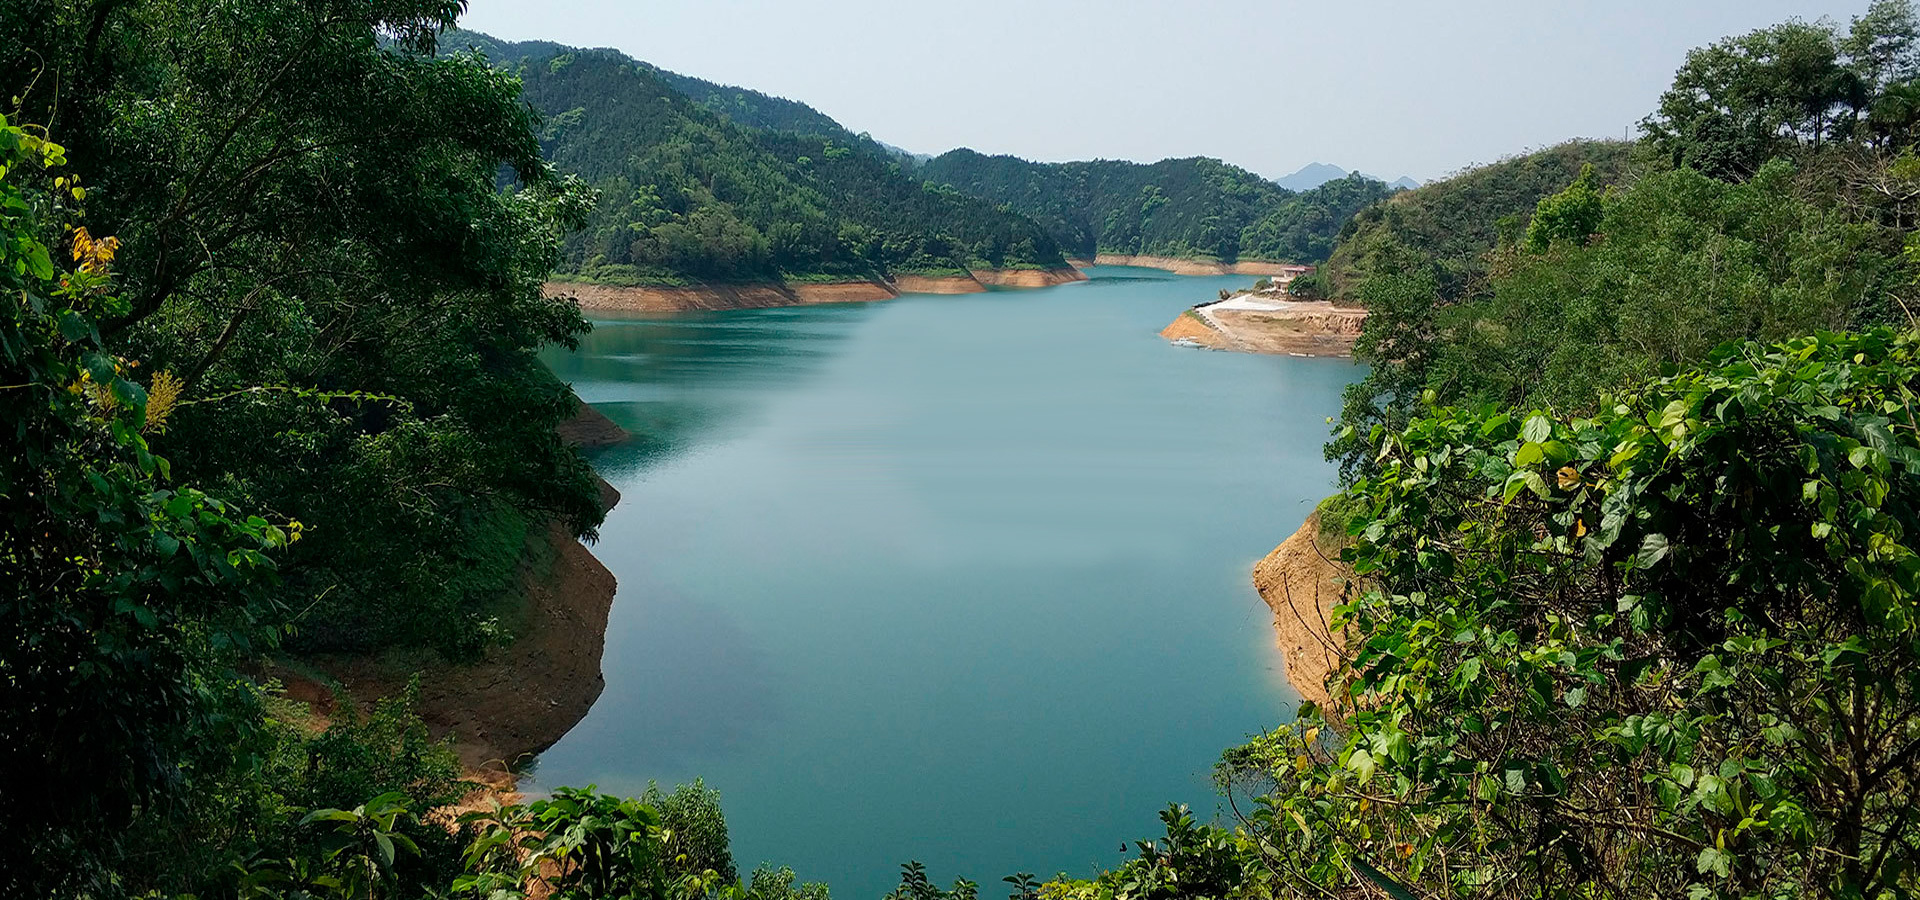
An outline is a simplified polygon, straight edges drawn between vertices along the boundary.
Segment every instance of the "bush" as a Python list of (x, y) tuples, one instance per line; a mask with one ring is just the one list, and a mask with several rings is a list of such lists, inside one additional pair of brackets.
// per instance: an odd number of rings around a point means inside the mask
[[(1375, 430), (1378, 471), (1353, 483), (1345, 560), (1369, 586), (1336, 611), (1333, 626), (1350, 634), (1343, 715), (1309, 708), (1301, 726), (1262, 738), (1229, 755), (1227, 773), (1265, 786), (1247, 821), (1276, 868), (1333, 889), (1369, 868), (1430, 895), (1482, 897), (1596, 895), (1726, 897), (1903, 896), (1919, 888), (1920, 850), (1911, 842), (1920, 790), (1920, 438), (1913, 415), (1920, 385), (1920, 333), (1883, 330), (1723, 348), (1708, 365), (1608, 399), (1592, 417), (1511, 413), (1497, 406), (1430, 408), (1400, 431)], [(1473, 860), (1470, 881), (1456, 861)]]

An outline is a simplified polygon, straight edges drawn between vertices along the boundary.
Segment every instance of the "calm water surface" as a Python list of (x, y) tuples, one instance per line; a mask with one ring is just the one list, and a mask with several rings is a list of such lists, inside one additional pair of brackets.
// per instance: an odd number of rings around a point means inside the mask
[(1319, 451), (1343, 386), (1361, 373), (1347, 361), (1264, 357), (1171, 348), (1155, 334), (1184, 307), (1251, 278), (1177, 278), (1150, 270), (1097, 269), (1090, 283), (958, 297), (910, 296), (883, 303), (602, 321), (578, 352), (549, 358), (557, 373), (640, 440), (597, 456), (594, 464), (624, 494), (594, 550), (620, 579), (603, 661), (608, 686), (590, 715), (537, 763), (536, 781), (631, 793), (702, 777), (721, 792), (742, 871), (764, 861), (792, 865), (803, 880), (826, 880), (840, 900), (875, 900), (895, 883), (898, 863), (918, 858), (942, 884), (963, 875), (987, 886), (1013, 871), (1083, 875), (1121, 861), (1120, 842), (1157, 834), (1156, 812), (1172, 800), (1215, 811), (1208, 771), (1222, 749), (1289, 717), (1297, 699), (1283, 682), (1267, 612), (1248, 581), (1252, 565), (1293, 530), (1334, 479)]

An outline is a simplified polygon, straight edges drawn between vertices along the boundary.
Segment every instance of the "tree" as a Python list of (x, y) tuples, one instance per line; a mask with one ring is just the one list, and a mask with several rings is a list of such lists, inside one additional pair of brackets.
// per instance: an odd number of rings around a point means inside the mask
[(458, 658), (505, 637), (498, 608), (517, 571), (526, 533), (557, 518), (576, 534), (590, 535), (602, 516), (591, 471), (551, 432), (578, 404), (538, 361), (540, 347), (571, 342), (587, 327), (574, 304), (542, 295), (563, 232), (582, 217), (590, 197), (546, 168), (517, 80), (470, 57), (438, 58), (426, 53), (460, 7), (450, 0), (221, 3), (204, 0), (138, 0), (101, 4), (28, 0), (0, 11), (0, 73), (34, 120), (47, 123), (71, 148), (77, 171), (95, 191), (87, 222), (121, 241), (116, 267), (127, 303), (101, 323), (109, 346), (179, 380), (179, 411), (155, 441), (186, 479), (219, 487), (222, 498), (304, 520), (312, 535), (285, 560), (279, 599), (305, 614), (292, 641), (306, 649), (428, 645)]
[(1873, 0), (1866, 13), (1854, 19), (1846, 37), (1842, 40), (1841, 48), (1850, 61), (1852, 70), (1873, 91), (1883, 91), (1894, 85), (1910, 81), (1920, 74), (1920, 16), (1911, 0)]
[(1527, 230), (1527, 245), (1533, 252), (1546, 252), (1557, 242), (1583, 245), (1600, 229), (1605, 212), (1602, 191), (1596, 187), (1596, 175), (1592, 164), (1586, 164), (1573, 184), (1563, 191), (1541, 200)]
[(1910, 0), (1876, 0), (1865, 14), (1855, 18), (1846, 32), (1825, 23), (1791, 22), (1725, 40), (1690, 53), (1656, 111), (1641, 127), (1658, 154), (1672, 165), (1691, 167), (1718, 179), (1737, 180), (1753, 175), (1768, 159), (1858, 141), (1877, 133), (1883, 139), (1904, 131), (1904, 106), (1888, 97), (1901, 94), (1920, 71), (1920, 17)]
[(1372, 276), (1361, 294), (1372, 313), (1354, 352), (1372, 368), (1350, 391), (1341, 429), (1330, 449), (1349, 474), (1367, 469), (1373, 454), (1368, 436), (1377, 425), (1400, 428), (1429, 391), (1440, 404), (1491, 402), (1590, 412), (1600, 393), (1656, 376), (1665, 368), (1694, 364), (1727, 341), (1775, 341), (1824, 329), (1861, 328), (1896, 320), (1895, 295), (1907, 285), (1900, 229), (1860, 218), (1836, 196), (1810, 193), (1804, 176), (1785, 160), (1775, 160), (1742, 184), (1728, 184), (1687, 168), (1645, 175), (1626, 189), (1600, 193), (1588, 182), (1542, 202), (1529, 233), (1529, 247), (1497, 250), (1487, 255), (1491, 276), (1484, 296), (1448, 303), (1430, 287), (1411, 289), (1405, 277)]
[[(128, 308), (112, 291), (117, 241), (79, 228), (63, 233), (87, 192), (64, 171), (65, 149), (0, 117), (0, 289), (9, 299), (0, 310), (0, 476), (0, 668), (0, 805), (7, 807), (12, 838), (0, 852), (0, 884), (19, 896), (113, 892), (120, 877), (113, 869), (128, 826), (147, 810), (186, 802), (199, 772), (221, 769), (257, 721), (257, 693), (232, 668), (247, 654), (272, 645), (281, 616), (265, 595), (276, 569), (271, 557), (300, 535), (298, 523), (271, 524), (182, 481), (148, 445), (177, 408), (177, 398), (159, 376), (141, 385), (141, 361), (113, 353), (99, 328)], [(46, 236), (59, 235), (75, 267), (56, 266)]]

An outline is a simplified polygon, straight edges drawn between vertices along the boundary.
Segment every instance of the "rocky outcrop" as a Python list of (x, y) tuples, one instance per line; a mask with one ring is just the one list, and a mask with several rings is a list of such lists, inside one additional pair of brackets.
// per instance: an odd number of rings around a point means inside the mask
[(821, 283), (707, 284), (679, 286), (618, 286), (573, 282), (551, 281), (544, 286), (547, 295), (553, 297), (573, 297), (585, 310), (663, 313), (708, 310), (756, 309), (834, 303), (867, 302), (894, 298), (898, 293), (887, 285), (872, 281)]
[(1095, 266), (1129, 266), (1164, 269), (1178, 275), (1193, 276), (1245, 275), (1268, 276), (1295, 274), (1299, 267), (1284, 263), (1254, 260), (1241, 260), (1229, 264), (1216, 261), (1149, 255), (1133, 255), (1101, 253), (1092, 261)]
[(590, 450), (619, 445), (631, 439), (631, 435), (591, 405), (580, 402), (574, 416), (557, 426), (556, 431), (564, 442), (577, 448)]
[(1162, 338), (1188, 346), (1196, 346), (1216, 350), (1234, 350), (1231, 340), (1215, 329), (1194, 311), (1185, 311), (1159, 333)]
[(1350, 357), (1368, 314), (1364, 308), (1336, 306), (1328, 302), (1261, 299), (1243, 295), (1228, 301), (1187, 310), (1160, 333), (1168, 340), (1212, 349), (1265, 354), (1326, 357)]
[(1328, 681), (1339, 673), (1344, 651), (1344, 636), (1331, 634), (1328, 625), (1334, 607), (1343, 602), (1351, 574), (1338, 560), (1339, 548), (1325, 543), (1320, 534), (1320, 516), (1316, 510), (1297, 531), (1257, 565), (1252, 576), (1256, 588), (1274, 614), (1274, 623), (1287, 679), (1303, 699), (1327, 708), (1333, 700)]

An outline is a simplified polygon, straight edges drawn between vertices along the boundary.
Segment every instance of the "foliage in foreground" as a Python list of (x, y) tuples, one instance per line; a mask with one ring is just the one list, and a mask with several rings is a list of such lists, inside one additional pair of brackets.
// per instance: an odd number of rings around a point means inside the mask
[(1372, 314), (1354, 352), (1373, 364), (1366, 378), (1348, 389), (1341, 431), (1330, 449), (1352, 473), (1372, 465), (1366, 435), (1374, 426), (1401, 427), (1429, 391), (1444, 402), (1587, 409), (1599, 393), (1702, 360), (1717, 344), (1740, 340), (1776, 341), (1822, 329), (1865, 327), (1899, 318), (1893, 297), (1911, 281), (1898, 230), (1808, 194), (1806, 176), (1785, 160), (1775, 160), (1749, 181), (1730, 185), (1685, 168), (1646, 176), (1629, 188), (1599, 195), (1585, 178), (1541, 203), (1542, 217), (1523, 243), (1488, 254), (1495, 277), (1482, 297), (1447, 303), (1426, 275), (1374, 275), (1360, 291)]
[(1876, 0), (1848, 23), (1789, 21), (1693, 51), (1644, 127), (1639, 145), (1574, 143), (1429, 185), (1361, 214), (1311, 289), (1366, 305), (1372, 313), (1354, 353), (1371, 371), (1348, 395), (1341, 423), (1353, 429), (1329, 448), (1349, 476), (1369, 466), (1363, 438), (1375, 425), (1401, 428), (1429, 390), (1444, 403), (1498, 402), (1584, 412), (1601, 392), (1694, 363), (1725, 340), (1776, 341), (1822, 329), (1858, 329), (1911, 320), (1916, 277), (1913, 235), (1920, 208), (1920, 12), (1910, 0)]
[(226, 744), (241, 737), (252, 698), (231, 671), (244, 651), (276, 637), (260, 627), (275, 566), (267, 554), (285, 548), (299, 531), (249, 515), (171, 477), (167, 462), (153, 454), (146, 438), (166, 412), (134, 378), (138, 361), (112, 355), (99, 333), (99, 321), (125, 308), (107, 289), (117, 242), (76, 231), (69, 236), (74, 267), (58, 266), (38, 235), (45, 222), (69, 216), (86, 191), (60, 173), (64, 149), (0, 118), (0, 338), (0, 507), (0, 753), (0, 807), (8, 810), (9, 831), (21, 835), (2, 871), (38, 866), (81, 884), (111, 876), (86, 864), (147, 809), (183, 799), (184, 773), (221, 764)]
[(1376, 431), (1377, 471), (1351, 486), (1348, 560), (1364, 585), (1335, 616), (1350, 632), (1351, 662), (1337, 677), (1346, 709), (1310, 711), (1302, 724), (1229, 753), (1225, 773), (1253, 798), (1244, 820), (1268, 864), (1289, 882), (1339, 889), (1374, 869), (1426, 896), (1898, 897), (1920, 888), (1920, 557), (1912, 549), (1920, 515), (1920, 335), (1883, 330), (1723, 349), (1707, 368), (1669, 377), (1608, 400), (1589, 418), (1513, 414), (1494, 406), (1433, 409), (1400, 432)]
[[(541, 295), (563, 232), (590, 201), (581, 187), (548, 171), (517, 81), (470, 58), (435, 58), (416, 52), (461, 10), (452, 0), (217, 2), (213, 0), (135, 0), (105, 4), (25, 0), (0, 5), (0, 81), (21, 106), (19, 121), (47, 124), (89, 192), (84, 220), (94, 234), (118, 238), (114, 293), (125, 301), (94, 316), (107, 349), (143, 364), (133, 380), (151, 389), (165, 372), (174, 414), (146, 437), (180, 477), (227, 503), (303, 521), (307, 537), (282, 557), (274, 598), (300, 618), (289, 643), (306, 650), (429, 646), (459, 658), (506, 637), (501, 607), (524, 550), (523, 535), (553, 519), (586, 536), (602, 517), (591, 472), (552, 432), (577, 403), (535, 356), (543, 345), (569, 343), (587, 327), (574, 305)], [(64, 249), (59, 221), (36, 239)], [(499, 190), (501, 170), (515, 171), (519, 190)]]

